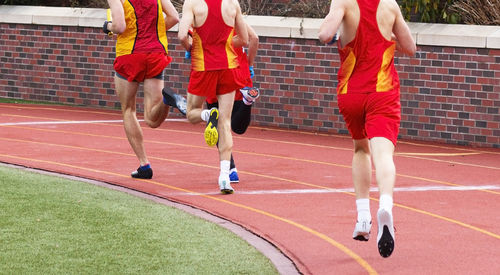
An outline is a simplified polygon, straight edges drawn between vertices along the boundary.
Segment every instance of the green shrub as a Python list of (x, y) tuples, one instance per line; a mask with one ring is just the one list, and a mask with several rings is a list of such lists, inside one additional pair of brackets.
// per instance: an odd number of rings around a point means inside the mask
[(449, 23), (453, 24), (460, 23), (460, 15), (455, 12), (450, 12), (449, 9), (455, 0), (399, 0), (398, 2), (401, 8), (403, 14), (406, 20), (414, 22), (433, 23)]

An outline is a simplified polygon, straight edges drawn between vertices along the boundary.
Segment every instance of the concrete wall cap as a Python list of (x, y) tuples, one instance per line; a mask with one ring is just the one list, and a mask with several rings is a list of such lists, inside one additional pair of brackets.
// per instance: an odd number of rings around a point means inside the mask
[[(500, 26), (491, 26), (419, 23), (409, 22), (409, 26), (417, 45), (460, 47), (487, 48), (500, 49)], [(76, 8), (29, 6), (20, 6), (0, 5), (0, 23), (7, 23), (53, 25), (90, 27), (101, 27), (103, 22), (106, 18), (106, 9)], [(312, 39), (317, 39), (318, 30), (323, 19), (287, 17), (257, 16), (249, 15), (244, 18), (255, 30), (259, 36), (266, 37)], [(178, 24), (169, 31), (178, 31)]]

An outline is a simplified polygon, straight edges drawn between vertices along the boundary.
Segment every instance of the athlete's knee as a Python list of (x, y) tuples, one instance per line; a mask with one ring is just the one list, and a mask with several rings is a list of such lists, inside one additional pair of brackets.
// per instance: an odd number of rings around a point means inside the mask
[(157, 128), (163, 123), (160, 121), (155, 121), (148, 119), (144, 118), (146, 119), (144, 120), (147, 126), (151, 128)]
[(371, 153), (370, 146), (368, 139), (355, 139), (354, 142), (354, 153), (362, 153), (369, 154)]
[(188, 121), (192, 124), (196, 124), (200, 122), (201, 120), (199, 113), (188, 109), (187, 114), (186, 112), (186, 117)]

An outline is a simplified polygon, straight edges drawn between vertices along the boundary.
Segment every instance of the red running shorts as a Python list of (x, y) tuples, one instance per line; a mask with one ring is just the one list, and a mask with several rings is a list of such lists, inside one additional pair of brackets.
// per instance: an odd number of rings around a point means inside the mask
[(204, 97), (209, 98), (216, 98), (216, 95), (220, 95), (229, 93), (244, 87), (245, 83), (241, 78), (239, 71), (239, 67), (235, 69), (231, 69), (208, 71), (191, 71), (191, 73), (188, 88), (188, 92), (195, 95)]
[(349, 131), (353, 139), (362, 139), (366, 138), (370, 139), (374, 137), (383, 137), (388, 139), (396, 145), (401, 118), (401, 113), (400, 94), (398, 89), (394, 91), (365, 93), (341, 94), (338, 95), (338, 104), (340, 112), (343, 116)]
[(131, 54), (125, 55), (117, 57), (114, 62), (114, 68), (118, 75), (124, 78), (130, 82), (142, 82), (146, 79), (154, 78), (158, 78), (166, 67), (173, 59), (165, 53), (133, 53)]

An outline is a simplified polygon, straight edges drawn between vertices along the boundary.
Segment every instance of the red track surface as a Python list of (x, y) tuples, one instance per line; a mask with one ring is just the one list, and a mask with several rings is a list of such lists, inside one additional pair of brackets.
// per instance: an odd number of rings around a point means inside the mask
[[(234, 185), (236, 192), (232, 195), (219, 195), (217, 181), (219, 168), (217, 149), (206, 146), (202, 137), (203, 125), (191, 125), (183, 121), (167, 121), (158, 129), (143, 127), (148, 155), (155, 173), (153, 180), (134, 180), (128, 175), (139, 164), (127, 141), (120, 122), (121, 114), (115, 111), (53, 106), (0, 104), (0, 161), (98, 180), (146, 192), (199, 208), (237, 223), (272, 242), (294, 261), (301, 273), (309, 274), (500, 274), (500, 149), (481, 149), (400, 141), (395, 159), (398, 175), (395, 195), (396, 248), (392, 256), (386, 259), (379, 257), (376, 246), (376, 221), (372, 229), (372, 239), (368, 242), (359, 242), (351, 239), (356, 213), (351, 181), (351, 139), (344, 136), (318, 135), (309, 133), (250, 127), (244, 136), (235, 135), (233, 152), (242, 182)], [(372, 192), (372, 214), (375, 221), (378, 193)]]

